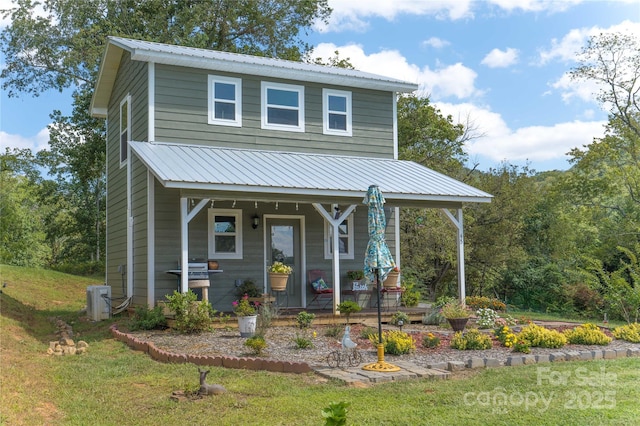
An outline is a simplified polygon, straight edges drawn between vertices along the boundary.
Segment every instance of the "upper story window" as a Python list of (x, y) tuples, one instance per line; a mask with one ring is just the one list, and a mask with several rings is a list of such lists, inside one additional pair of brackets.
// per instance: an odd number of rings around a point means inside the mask
[(304, 132), (305, 128), (304, 113), (304, 86), (264, 82), (261, 83), (262, 100), (261, 123), (263, 129), (267, 129)]
[(209, 258), (231, 259), (242, 259), (242, 211), (237, 209), (208, 209), (208, 254)]
[(209, 110), (208, 123), (212, 124), (242, 127), (242, 83), (241, 79), (228, 77), (209, 75), (208, 79), (209, 103)]
[(126, 164), (128, 157), (128, 143), (131, 139), (131, 113), (130, 108), (131, 98), (129, 94), (120, 102), (120, 112), (119, 116), (120, 118), (119, 122), (120, 148), (120, 166), (122, 167)]
[[(341, 259), (354, 259), (353, 214), (351, 214), (348, 218), (341, 223), (338, 227), (339, 250)], [(325, 235), (325, 244), (324, 251), (325, 259), (328, 259), (332, 258), (333, 248), (333, 238), (332, 227), (329, 223), (325, 221), (325, 227), (324, 231)]]
[(352, 109), (351, 92), (328, 89), (323, 89), (323, 133), (326, 134), (348, 136), (352, 136)]

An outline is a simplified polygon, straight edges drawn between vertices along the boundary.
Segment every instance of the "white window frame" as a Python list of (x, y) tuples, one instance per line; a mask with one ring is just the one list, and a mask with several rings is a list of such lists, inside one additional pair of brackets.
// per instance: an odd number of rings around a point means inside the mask
[[(262, 81), (261, 84), (261, 128), (266, 129), (286, 131), (297, 132), (304, 132), (305, 130), (304, 86), (269, 82)], [(269, 107), (274, 107), (298, 111), (298, 126), (269, 123), (267, 111)], [(297, 92), (298, 98), (298, 108), (279, 105), (271, 105), (267, 104), (267, 91), (270, 89), (282, 90), (286, 91)]]
[[(322, 94), (323, 100), (323, 134), (343, 136), (352, 136), (352, 92), (323, 88)], [(329, 113), (345, 115), (346, 117), (346, 130), (337, 129), (333, 129), (329, 127), (330, 122), (329, 117)], [(329, 106), (329, 96), (342, 97), (346, 99), (346, 111), (330, 111)]]
[[(208, 211), (208, 258), (229, 259), (243, 259), (242, 230), (242, 210), (238, 209), (218, 209), (210, 208)], [(235, 217), (236, 228), (235, 233), (221, 233), (217, 235), (231, 236), (235, 236), (235, 252), (216, 252), (215, 247), (215, 238), (214, 225), (216, 216), (231, 216)]]
[[(242, 127), (242, 80), (238, 78), (226, 77), (227, 76), (208, 75), (208, 124), (221, 125), (238, 127)], [(235, 101), (232, 102), (226, 99), (217, 101), (233, 104), (235, 108), (235, 119), (224, 119), (215, 117), (215, 104), (217, 100), (215, 98), (215, 83), (218, 82), (228, 84), (233, 84), (235, 88)]]
[[(342, 259), (354, 259), (354, 214), (351, 214), (345, 221), (347, 225), (347, 253), (340, 253), (339, 258)], [(333, 245), (332, 232), (332, 227), (326, 220), (324, 223), (324, 255), (325, 259), (332, 259), (332, 249)], [(332, 211), (335, 211), (333, 207), (337, 207), (337, 203), (332, 206)]]
[[(119, 124), (119, 155), (120, 167), (124, 167), (127, 163), (129, 147), (129, 143), (131, 140), (131, 98), (130, 94), (127, 94), (120, 103), (119, 108), (119, 114), (118, 118)], [(127, 124), (126, 128), (123, 128), (122, 116), (123, 114), (122, 110), (124, 105), (128, 106), (127, 107), (126, 115), (127, 119)], [(123, 144), (122, 136), (126, 131), (126, 144)]]

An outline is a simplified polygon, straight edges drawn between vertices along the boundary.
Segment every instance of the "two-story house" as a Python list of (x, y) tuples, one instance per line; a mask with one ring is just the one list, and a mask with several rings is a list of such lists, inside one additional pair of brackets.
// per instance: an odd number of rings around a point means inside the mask
[[(397, 261), (400, 257), (398, 218), (399, 206), (442, 208), (459, 228), (459, 254), (462, 258), (462, 202), (488, 202), (492, 196), (415, 163), (397, 160), (396, 96), (417, 90), (416, 84), (353, 70), (112, 37), (108, 38), (91, 106), (92, 116), (107, 118), (107, 222), (106, 281), (116, 297), (122, 293), (133, 298), (134, 304), (151, 306), (175, 290), (187, 291), (189, 278), (166, 273), (197, 259), (216, 259), (223, 273), (212, 274), (208, 297), (215, 309), (229, 312), (237, 283), (250, 278), (268, 293), (267, 265), (281, 259), (294, 268), (287, 287), (289, 306), (306, 307), (311, 296), (307, 270), (324, 269), (334, 288), (334, 307), (340, 300), (340, 283), (348, 270), (362, 269), (367, 241), (367, 207), (361, 203), (369, 185), (378, 184), (386, 200), (387, 241)], [(464, 264), (460, 261), (461, 292), (464, 296)]]

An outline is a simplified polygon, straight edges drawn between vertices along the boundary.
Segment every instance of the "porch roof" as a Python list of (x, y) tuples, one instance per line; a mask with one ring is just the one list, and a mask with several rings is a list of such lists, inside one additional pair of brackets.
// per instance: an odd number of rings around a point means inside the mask
[(165, 187), (181, 189), (187, 193), (205, 195), (205, 191), (216, 191), (218, 196), (239, 199), (302, 202), (328, 202), (360, 204), (371, 184), (378, 185), (389, 205), (424, 207), (454, 208), (465, 202), (490, 202), (493, 196), (482, 191), (411, 161), (378, 158), (246, 149), (225, 148), (177, 143), (131, 141), (131, 149)]

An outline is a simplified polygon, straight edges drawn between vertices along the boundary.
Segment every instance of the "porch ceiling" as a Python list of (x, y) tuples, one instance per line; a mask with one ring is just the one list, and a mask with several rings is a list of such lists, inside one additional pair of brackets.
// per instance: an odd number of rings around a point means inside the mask
[(142, 142), (133, 141), (131, 145), (132, 150), (165, 187), (182, 189), (185, 193), (213, 196), (210, 191), (218, 192), (217, 196), (240, 199), (308, 202), (330, 202), (360, 204), (369, 186), (377, 184), (384, 195), (388, 205), (402, 206), (455, 208), (464, 202), (491, 202), (491, 195), (413, 162), (389, 159), (258, 150), (224, 148), (176, 143)]

